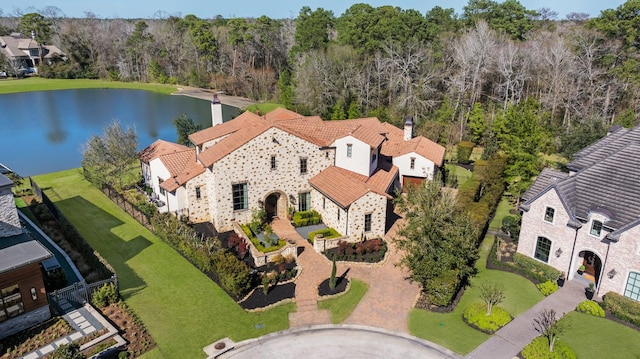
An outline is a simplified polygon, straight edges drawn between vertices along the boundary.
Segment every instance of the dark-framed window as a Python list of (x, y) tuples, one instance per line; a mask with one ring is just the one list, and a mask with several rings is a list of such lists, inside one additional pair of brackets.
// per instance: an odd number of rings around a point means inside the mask
[(590, 234), (598, 237), (601, 235), (602, 227), (602, 222), (594, 220), (593, 219), (592, 224), (590, 231)]
[(549, 255), (551, 246), (551, 241), (548, 239), (544, 237), (538, 237), (537, 240), (535, 252), (534, 257), (535, 258), (544, 262), (548, 262)]
[(10, 286), (0, 289), (0, 322), (4, 321), (24, 313), (24, 305), (22, 299), (21, 293), (17, 284), (15, 284)]
[(322, 199), (322, 206), (324, 210), (326, 207), (326, 199), (324, 196)]
[(341, 210), (338, 206), (337, 213), (337, 219), (338, 221), (340, 220), (340, 216)]
[(353, 145), (351, 144), (347, 144), (347, 157), (349, 158), (353, 157), (352, 156)]
[(199, 187), (195, 187), (195, 189), (196, 199), (200, 199), (201, 197), (201, 188)]
[(629, 275), (626, 286), (625, 287), (624, 296), (628, 297), (637, 301), (640, 301), (640, 273), (634, 272), (630, 272)]
[(371, 213), (367, 213), (364, 217), (364, 231), (366, 232), (370, 232), (371, 230), (372, 219), (372, 215)]
[(310, 209), (310, 201), (311, 203), (310, 196), (310, 192), (303, 192), (298, 194), (298, 201), (299, 211), (309, 211)]
[(249, 209), (248, 208), (247, 184), (247, 182), (232, 184), (233, 211)]
[(377, 157), (377, 152), (373, 152), (372, 157), (371, 163), (374, 163), (376, 161)]
[(300, 158), (300, 174), (306, 174), (307, 172), (307, 158)]
[(415, 169), (415, 162), (416, 158), (415, 157), (411, 157), (410, 160), (410, 169)]
[(275, 170), (277, 167), (276, 160), (276, 156), (274, 155), (273, 154), (270, 158), (270, 166), (271, 170)]
[[(160, 186), (159, 187), (160, 194), (163, 194), (161, 195), (166, 196), (166, 190)], [(159, 185), (163, 182), (165, 181), (162, 178), (158, 177), (158, 181)]]
[(555, 211), (555, 209), (550, 207), (546, 207), (544, 218), (545, 221), (548, 222), (553, 222)]

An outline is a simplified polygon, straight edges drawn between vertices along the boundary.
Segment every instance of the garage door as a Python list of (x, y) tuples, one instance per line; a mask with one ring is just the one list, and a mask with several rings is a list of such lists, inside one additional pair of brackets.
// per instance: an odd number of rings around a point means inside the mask
[(403, 176), (403, 181), (402, 185), (403, 189), (403, 192), (406, 192), (407, 187), (411, 184), (416, 185), (418, 186), (423, 184), (425, 180), (426, 179), (421, 177)]

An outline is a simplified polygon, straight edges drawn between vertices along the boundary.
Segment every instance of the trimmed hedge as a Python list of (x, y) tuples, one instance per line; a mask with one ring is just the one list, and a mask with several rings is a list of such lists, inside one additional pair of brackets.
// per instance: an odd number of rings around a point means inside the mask
[(255, 236), (249, 226), (250, 225), (240, 225), (243, 231), (251, 241), (258, 251), (265, 253), (271, 252), (276, 250), (282, 248), (286, 243), (284, 239), (278, 239), (278, 245), (273, 245), (269, 247), (264, 247), (260, 241)]
[(457, 144), (456, 152), (457, 160), (459, 163), (466, 164), (470, 163), (470, 157), (472, 153), (475, 146), (476, 145), (472, 142), (466, 141), (462, 141)]
[(549, 352), (549, 344), (547, 338), (543, 336), (540, 336), (536, 338), (522, 350), (521, 354), (523, 358), (528, 359), (576, 359), (577, 357), (574, 351), (566, 344), (557, 340), (554, 345), (554, 352)]
[(323, 238), (327, 239), (336, 238), (341, 236), (341, 234), (337, 232), (338, 231), (332, 228), (325, 228), (327, 229), (323, 229), (315, 231), (310, 232), (309, 231), (308, 238), (313, 244), (313, 238), (314, 240), (315, 236), (319, 234), (323, 236)]
[(475, 303), (464, 309), (463, 318), (467, 324), (486, 333), (491, 334), (495, 333), (499, 329), (509, 323), (512, 319), (510, 314), (505, 310), (496, 306), (493, 307), (490, 315), (486, 315), (487, 306), (483, 303)]
[(579, 312), (580, 312), (598, 317), (605, 317), (605, 313), (603, 308), (596, 302), (591, 300), (585, 300), (578, 305), (575, 310)]
[(514, 256), (514, 262), (519, 265), (522, 269), (534, 278), (539, 282), (554, 281), (560, 276), (561, 273), (562, 272), (554, 268), (539, 261), (521, 254), (517, 252)]
[(298, 227), (318, 224), (322, 222), (322, 218), (320, 214), (314, 210), (309, 211), (299, 211), (294, 213), (292, 220), (295, 227)]
[(547, 281), (537, 284), (536, 286), (544, 296), (548, 296), (552, 294), (557, 291), (559, 287), (557, 283), (553, 281)]
[(611, 312), (612, 315), (621, 320), (632, 324), (636, 326), (640, 327), (640, 302), (638, 302), (613, 292), (608, 292), (604, 297), (603, 307), (607, 310)]

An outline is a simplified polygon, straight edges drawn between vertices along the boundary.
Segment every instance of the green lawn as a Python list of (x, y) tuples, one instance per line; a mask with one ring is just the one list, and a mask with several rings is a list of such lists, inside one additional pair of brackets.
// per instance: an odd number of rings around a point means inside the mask
[(208, 278), (185, 260), (170, 247), (132, 219), (99, 191), (88, 184), (82, 177), (79, 168), (65, 171), (33, 177), (39, 185), (71, 221), (83, 236), (117, 271), (122, 295), (127, 303), (140, 317), (158, 344), (158, 348), (147, 354), (145, 358), (191, 358), (206, 357), (201, 348), (223, 337), (230, 337), (234, 342), (289, 328), (288, 313), (295, 309), (295, 304), (290, 303), (259, 313), (247, 313)]
[(541, 300), (543, 296), (529, 280), (514, 274), (506, 272), (486, 269), (485, 265), (493, 240), (486, 236), (480, 248), (480, 258), (476, 264), (478, 275), (472, 279), (471, 284), (466, 290), (460, 302), (454, 311), (450, 313), (435, 313), (417, 309), (412, 310), (409, 317), (409, 327), (411, 334), (434, 342), (461, 354), (467, 354), (483, 342), (488, 339), (489, 335), (485, 334), (466, 325), (462, 319), (462, 313), (467, 306), (475, 302), (481, 302), (478, 296), (477, 284), (493, 282), (504, 285), (505, 300), (499, 306), (505, 309), (514, 317), (524, 312)]
[(457, 176), (459, 186), (466, 182), (472, 176), (472, 172), (464, 168), (454, 164), (447, 164), (446, 167), (450, 172), (450, 173), (455, 175), (456, 176)]
[(632, 359), (640, 357), (640, 332), (607, 319), (573, 311), (567, 315), (561, 320), (569, 325), (564, 334), (560, 336), (560, 340), (570, 346), (575, 352), (578, 358), (603, 358)]
[(508, 212), (515, 207), (511, 202), (511, 196), (503, 196), (500, 201), (496, 210), (496, 212), (489, 226), (489, 229), (500, 230), (502, 226), (502, 219), (507, 216), (512, 214)]
[(332, 323), (337, 324), (341, 323), (348, 317), (358, 304), (370, 286), (364, 282), (356, 279), (352, 279), (351, 286), (349, 292), (339, 297), (325, 300), (319, 302), (317, 306), (321, 309), (326, 309), (330, 310)]
[(165, 94), (170, 94), (177, 91), (177, 86), (173, 85), (153, 84), (149, 83), (123, 82), (102, 80), (80, 79), (49, 79), (37, 77), (31, 77), (29, 78), (0, 80), (0, 94), (36, 91), (73, 89), (102, 88), (137, 89), (157, 92)]

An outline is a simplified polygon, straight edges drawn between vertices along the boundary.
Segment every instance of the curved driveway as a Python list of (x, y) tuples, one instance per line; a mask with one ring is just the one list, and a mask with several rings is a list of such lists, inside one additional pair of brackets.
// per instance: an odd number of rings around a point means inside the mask
[(235, 359), (271, 358), (286, 359), (323, 359), (330, 358), (334, 359), (347, 358), (397, 358), (408, 359), (412, 358), (429, 359), (458, 359), (462, 357), (447, 349), (424, 340), (400, 333), (394, 333), (377, 328), (349, 325), (322, 325), (318, 326), (292, 329), (237, 343), (232, 350), (221, 355), (216, 358)]

